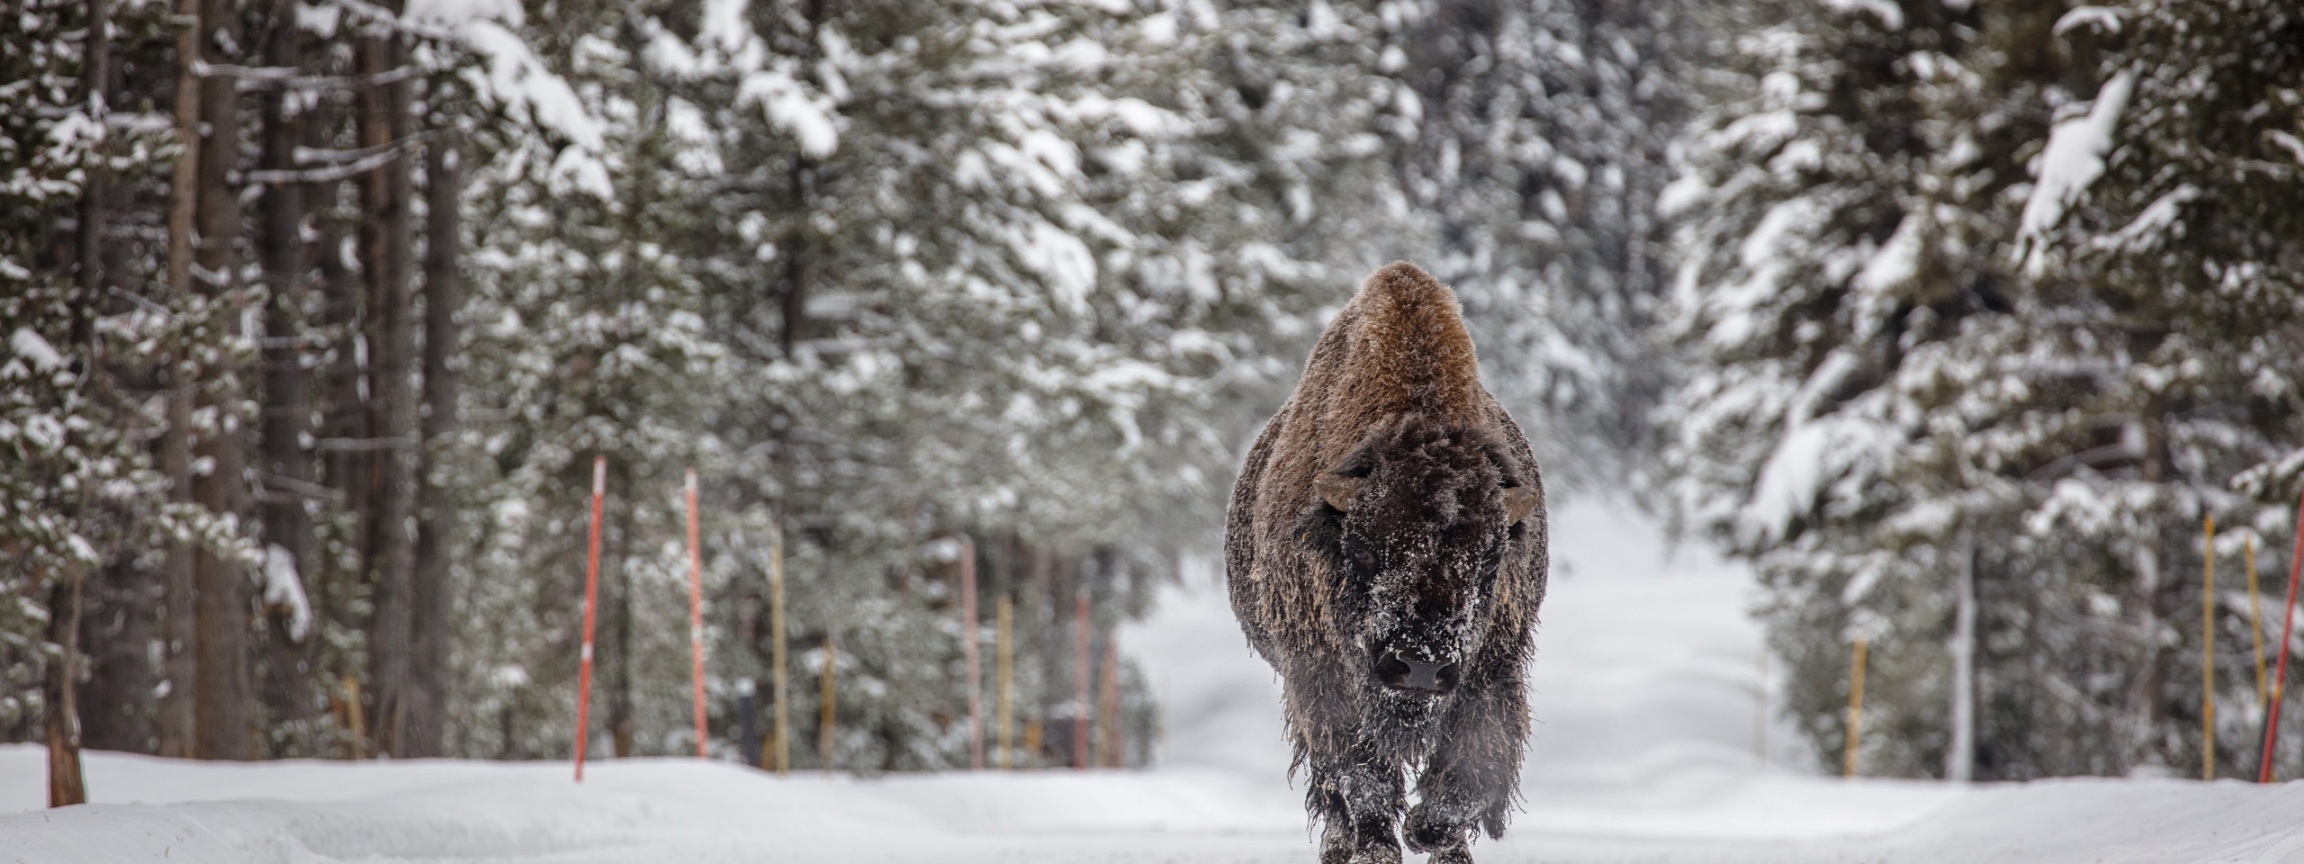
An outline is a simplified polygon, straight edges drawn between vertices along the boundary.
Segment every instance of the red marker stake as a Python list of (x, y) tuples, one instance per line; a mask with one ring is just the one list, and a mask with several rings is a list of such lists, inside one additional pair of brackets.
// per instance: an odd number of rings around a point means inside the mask
[(598, 572), (606, 461), (604, 456), (596, 456), (593, 475), (592, 498), (583, 636), (580, 659), (580, 676), (574, 766), (576, 783), (582, 782), (588, 735), (588, 713), (593, 668), (595, 613), (597, 604)]
[(707, 759), (707, 708), (705, 682), (705, 659), (703, 641), (703, 621), (701, 613), (701, 572), (698, 492), (695, 470), (691, 468), (686, 473), (685, 487), (690, 571), (691, 633), (694, 711), (697, 755), (699, 759)]
[(2286, 672), (2288, 666), (2290, 638), (2295, 618), (2295, 610), (2300, 576), (2304, 576), (2304, 496), (2300, 496), (2297, 531), (2291, 557), (2291, 578), (2283, 611), (2284, 620), (2281, 639), (2278, 646), (2280, 654), (2278, 669), (2271, 692), (2272, 702), (2265, 729), (2263, 745), (2260, 757), (2258, 783), (2269, 783), (2272, 779), (2272, 768), (2276, 748)]

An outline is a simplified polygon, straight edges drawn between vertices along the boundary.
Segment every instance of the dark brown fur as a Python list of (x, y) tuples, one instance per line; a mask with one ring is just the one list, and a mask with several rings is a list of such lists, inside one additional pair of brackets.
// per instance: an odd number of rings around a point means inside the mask
[[(1436, 853), (1432, 861), (1470, 861), (1465, 848), (1477, 827), (1500, 837), (1513, 801), (1528, 723), (1523, 672), (1546, 579), (1546, 534), (1538, 467), (1519, 427), (1479, 383), (1475, 350), (1452, 291), (1412, 264), (1395, 263), (1375, 272), (1319, 338), (1293, 396), (1260, 434), (1235, 485), (1227, 518), (1226, 561), (1232, 604), (1250, 643), (1283, 677), (1288, 728), (1298, 768), (1309, 768), (1308, 808), (1324, 825), (1322, 864), (1398, 862), (1401, 811), (1410, 848)], [(1460, 661), (1457, 685), (1441, 697), (1383, 684), (1375, 671), (1386, 654)], [(1419, 768), (1416, 806), (1406, 808), (1405, 772)], [(1511, 524), (1507, 500), (1534, 512)]]

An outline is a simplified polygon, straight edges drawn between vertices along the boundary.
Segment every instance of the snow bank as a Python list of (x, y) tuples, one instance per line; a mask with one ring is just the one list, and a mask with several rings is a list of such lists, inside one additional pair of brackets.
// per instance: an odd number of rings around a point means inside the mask
[[(566, 763), (388, 762), (197, 763), (106, 753), (87, 755), (92, 805), (44, 811), (44, 751), (31, 745), (0, 746), (0, 860), (15, 862), (367, 862), (474, 860), (568, 864), (599, 862), (1309, 862), (1315, 857), (1298, 790), (1288, 788), (1275, 681), (1248, 652), (1230, 615), (1217, 568), (1201, 564), (1163, 594), (1160, 613), (1120, 634), (1166, 702), (1163, 767), (1157, 771), (899, 776), (869, 781), (804, 774), (781, 779), (727, 763), (680, 759), (600, 761), (577, 786)], [(2090, 780), (1983, 786), (1823, 778), (1780, 720), (1759, 728), (1759, 634), (1744, 612), (1753, 599), (1749, 574), (1698, 549), (1673, 550), (1652, 522), (1620, 508), (1586, 501), (1553, 512), (1555, 574), (1545, 606), (1531, 682), (1537, 726), (1523, 780), (1525, 807), (1506, 839), (1475, 846), (1482, 862), (1968, 862), (2022, 864), (2304, 859), (2304, 836), (2289, 815), (2304, 807), (2304, 785)]]

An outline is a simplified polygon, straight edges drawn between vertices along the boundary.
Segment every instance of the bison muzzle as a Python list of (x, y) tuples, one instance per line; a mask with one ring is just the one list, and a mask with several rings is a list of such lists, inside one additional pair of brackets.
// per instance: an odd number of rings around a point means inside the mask
[[(1308, 770), (1307, 808), (1322, 825), (1322, 864), (1396, 864), (1403, 842), (1437, 862), (1470, 862), (1467, 848), (1478, 828), (1500, 837), (1513, 804), (1528, 722), (1523, 674), (1546, 577), (1546, 528), (1539, 470), (1521, 430), (1479, 382), (1474, 348), (1452, 291), (1415, 266), (1397, 262), (1374, 273), (1318, 339), (1294, 394), (1256, 439), (1234, 489), (1227, 517), (1226, 566), (1231, 601), (1251, 647), (1282, 676), (1295, 771)], [(1408, 777), (1413, 772), (1416, 803), (1408, 807)]]

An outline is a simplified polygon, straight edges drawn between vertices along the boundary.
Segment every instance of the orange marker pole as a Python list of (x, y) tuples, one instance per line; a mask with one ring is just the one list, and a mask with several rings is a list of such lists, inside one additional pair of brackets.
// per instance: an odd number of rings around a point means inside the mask
[(962, 538), (960, 570), (962, 598), (962, 634), (965, 662), (970, 735), (970, 766), (972, 770), (985, 770), (985, 759), (981, 696), (981, 673), (978, 640), (979, 633), (974, 546), (971, 540)]
[(580, 657), (580, 676), (574, 763), (575, 782), (581, 783), (588, 740), (588, 713), (592, 679), (599, 564), (606, 461), (604, 456), (596, 456), (593, 475), (592, 496), (583, 638)]
[(829, 777), (833, 774), (836, 741), (835, 732), (837, 702), (836, 693), (836, 646), (830, 634), (826, 634), (823, 644), (824, 649), (821, 680), (819, 746), (821, 766), (825, 776)]
[(2291, 559), (2291, 580), (2288, 588), (2286, 604), (2282, 608), (2284, 620), (2281, 639), (2278, 645), (2279, 657), (2274, 683), (2271, 692), (2271, 708), (2265, 727), (2258, 782), (2271, 783), (2273, 761), (2276, 750), (2278, 727), (2283, 699), (2286, 672), (2288, 665), (2290, 638), (2294, 620), (2299, 577), (2304, 575), (2304, 495), (2300, 495), (2297, 532)]
[(701, 607), (701, 565), (698, 491), (696, 473), (691, 467), (685, 474), (685, 490), (690, 571), (691, 629), (693, 696), (697, 755), (699, 759), (707, 758), (708, 731), (705, 680), (705, 661)]
[(2259, 707), (2263, 707), (2268, 701), (2268, 682), (2264, 654), (2264, 644), (2256, 559), (2255, 536), (2251, 533), (2246, 536), (2246, 571), (2250, 603), (2250, 616), (2256, 689)]

